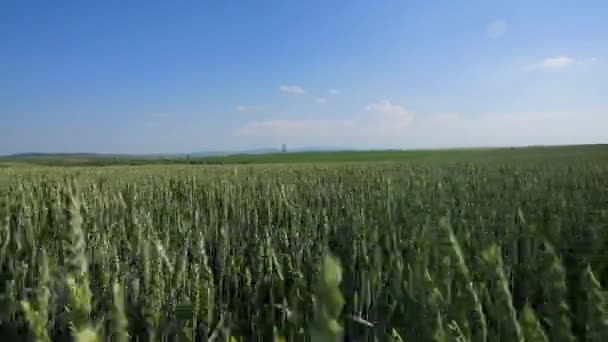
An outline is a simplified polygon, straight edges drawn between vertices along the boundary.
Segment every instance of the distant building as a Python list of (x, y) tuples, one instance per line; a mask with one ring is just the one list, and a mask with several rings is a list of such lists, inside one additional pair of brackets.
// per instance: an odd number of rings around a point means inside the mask
[(280, 150), (284, 153), (287, 152), (287, 148), (286, 144), (282, 144), (282, 149)]

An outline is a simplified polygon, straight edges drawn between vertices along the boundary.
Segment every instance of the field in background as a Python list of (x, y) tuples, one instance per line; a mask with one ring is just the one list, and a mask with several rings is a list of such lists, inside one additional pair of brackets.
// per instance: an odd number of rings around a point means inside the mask
[(489, 148), (467, 149), (418, 150), (358, 151), (316, 152), (280, 153), (261, 155), (235, 155), (224, 157), (213, 157), (203, 158), (194, 162), (217, 164), (259, 164), (282, 163), (367, 162), (386, 162), (390, 161), (401, 162), (503, 162), (518, 160), (532, 161), (553, 160), (608, 160), (608, 145), (581, 145), (577, 146), (526, 147), (516, 148)]
[(524, 160), (528, 161), (543, 160), (608, 160), (608, 145), (575, 145), (571, 146), (526, 147), (512, 148), (445, 149), (441, 150), (410, 150), (307, 152), (256, 154), (239, 154), (223, 156), (200, 157), (192, 156), (137, 156), (115, 155), (71, 154), (29, 155), (10, 157), (0, 157), (0, 167), (36, 165), (55, 166), (101, 166), (124, 165), (200, 164), (204, 165), (245, 164), (300, 163), (351, 162), (370, 162), (401, 161), (405, 162), (428, 161), (442, 162), (447, 161), (476, 161), (497, 162), (513, 160)]
[[(75, 167), (35, 166), (41, 160), (11, 161), (22, 166), (0, 168), (0, 340), (90, 341), (91, 335), (126, 342), (129, 335), (148, 342), (170, 337), (185, 341), (342, 341), (345, 335), (353, 341), (608, 341), (608, 147), (600, 145), (481, 150), (305, 153), (204, 158), (194, 163), (255, 165), (174, 165), (114, 166), (80, 156), (42, 163)], [(109, 167), (78, 167), (89, 162)]]

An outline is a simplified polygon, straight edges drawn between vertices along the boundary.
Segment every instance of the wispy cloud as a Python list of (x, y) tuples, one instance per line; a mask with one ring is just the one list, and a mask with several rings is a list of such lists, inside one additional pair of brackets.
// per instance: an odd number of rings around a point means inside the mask
[(306, 92), (301, 86), (295, 85), (281, 85), (279, 88), (280, 91), (286, 93), (299, 95), (306, 94)]
[[(489, 113), (478, 116), (469, 116), (456, 114), (446, 115), (432, 115), (412, 126), (407, 137), (402, 140), (413, 145), (426, 145), (430, 147), (441, 146), (449, 147), (468, 146), (514, 146), (537, 145), (599, 143), (605, 140), (605, 135), (600, 128), (596, 128), (594, 122), (603, 125), (608, 125), (608, 114), (604, 109), (594, 111), (566, 112), (555, 112), (549, 111), (535, 112)], [(538, 132), (538, 127), (543, 127), (543, 132)]]
[(576, 62), (573, 58), (565, 56), (557, 56), (553, 57), (547, 58), (538, 63), (533, 64), (528, 67), (528, 70), (550, 70), (563, 69), (568, 67), (574, 64)]
[(403, 107), (392, 103), (388, 100), (385, 100), (374, 103), (371, 103), (365, 107), (368, 112), (372, 112), (378, 115), (378, 119), (392, 129), (401, 129), (407, 126), (412, 122), (414, 115)]
[(598, 62), (599, 58), (596, 56), (595, 56), (581, 60), (577, 60), (576, 63), (577, 64), (579, 65), (590, 64)]
[(487, 33), (488, 37), (492, 39), (496, 39), (502, 36), (506, 33), (508, 29), (508, 25), (506, 21), (503, 19), (498, 19), (491, 23), (487, 28)]
[(328, 92), (331, 95), (336, 95), (340, 93), (341, 92), (337, 89), (331, 88), (333, 89), (329, 89)]
[(319, 97), (314, 100), (319, 104), (325, 104), (327, 103), (327, 99), (322, 97)]
[(328, 136), (339, 134), (339, 132), (346, 133), (339, 139), (346, 138), (373, 139), (377, 137), (396, 137), (412, 122), (414, 114), (402, 107), (385, 100), (376, 103), (372, 103), (365, 107), (364, 115), (348, 119), (275, 119), (252, 122), (241, 127), (233, 134), (238, 137), (273, 139), (271, 138), (296, 140), (302, 142), (310, 140), (314, 142), (315, 136), (324, 141)]
[(275, 119), (273, 120), (266, 120), (250, 123), (239, 128), (234, 134), (234, 136), (241, 137), (265, 137), (286, 138), (301, 137), (305, 135), (313, 136), (318, 135), (324, 136), (332, 132), (341, 131), (354, 128), (356, 126), (356, 122), (349, 120), (312, 119)]
[[(426, 148), (480, 146), (519, 146), (543, 144), (566, 144), (601, 143), (606, 141), (604, 127), (608, 127), (608, 111), (599, 109), (592, 111), (570, 112), (536, 112), (492, 113), (472, 116), (455, 113), (439, 114), (427, 114), (413, 120), (406, 113), (410, 113), (402, 107), (389, 103), (380, 102), (368, 106), (370, 110), (364, 111), (365, 115), (349, 119), (291, 119), (269, 120), (250, 123), (238, 129), (234, 134), (240, 141), (247, 142), (254, 141), (261, 144), (277, 144), (284, 142), (294, 145), (307, 146), (346, 146), (354, 148)], [(537, 127), (544, 127), (543, 132), (539, 132)], [(406, 125), (398, 124), (405, 121), (410, 123)]]

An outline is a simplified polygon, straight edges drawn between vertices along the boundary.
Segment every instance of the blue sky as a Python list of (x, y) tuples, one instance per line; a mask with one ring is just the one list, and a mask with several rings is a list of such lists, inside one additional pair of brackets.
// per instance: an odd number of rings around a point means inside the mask
[(608, 143), (608, 1), (594, 1), (331, 1), (45, 1), (5, 0), (0, 3), (0, 154), (35, 151), (53, 152), (163, 153), (276, 147), (285, 142), (289, 147), (418, 148), (543, 144)]

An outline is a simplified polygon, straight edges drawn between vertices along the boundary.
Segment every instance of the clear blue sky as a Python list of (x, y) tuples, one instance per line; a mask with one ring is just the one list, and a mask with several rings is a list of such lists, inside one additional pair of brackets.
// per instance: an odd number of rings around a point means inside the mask
[(58, 152), (156, 153), (249, 149), (287, 144), (292, 147), (414, 148), (429, 147), (588, 143), (608, 143), (608, 1), (486, 1), (331, 1), (81, 1), (3, 0), (0, 4), (0, 154), (35, 151)]

